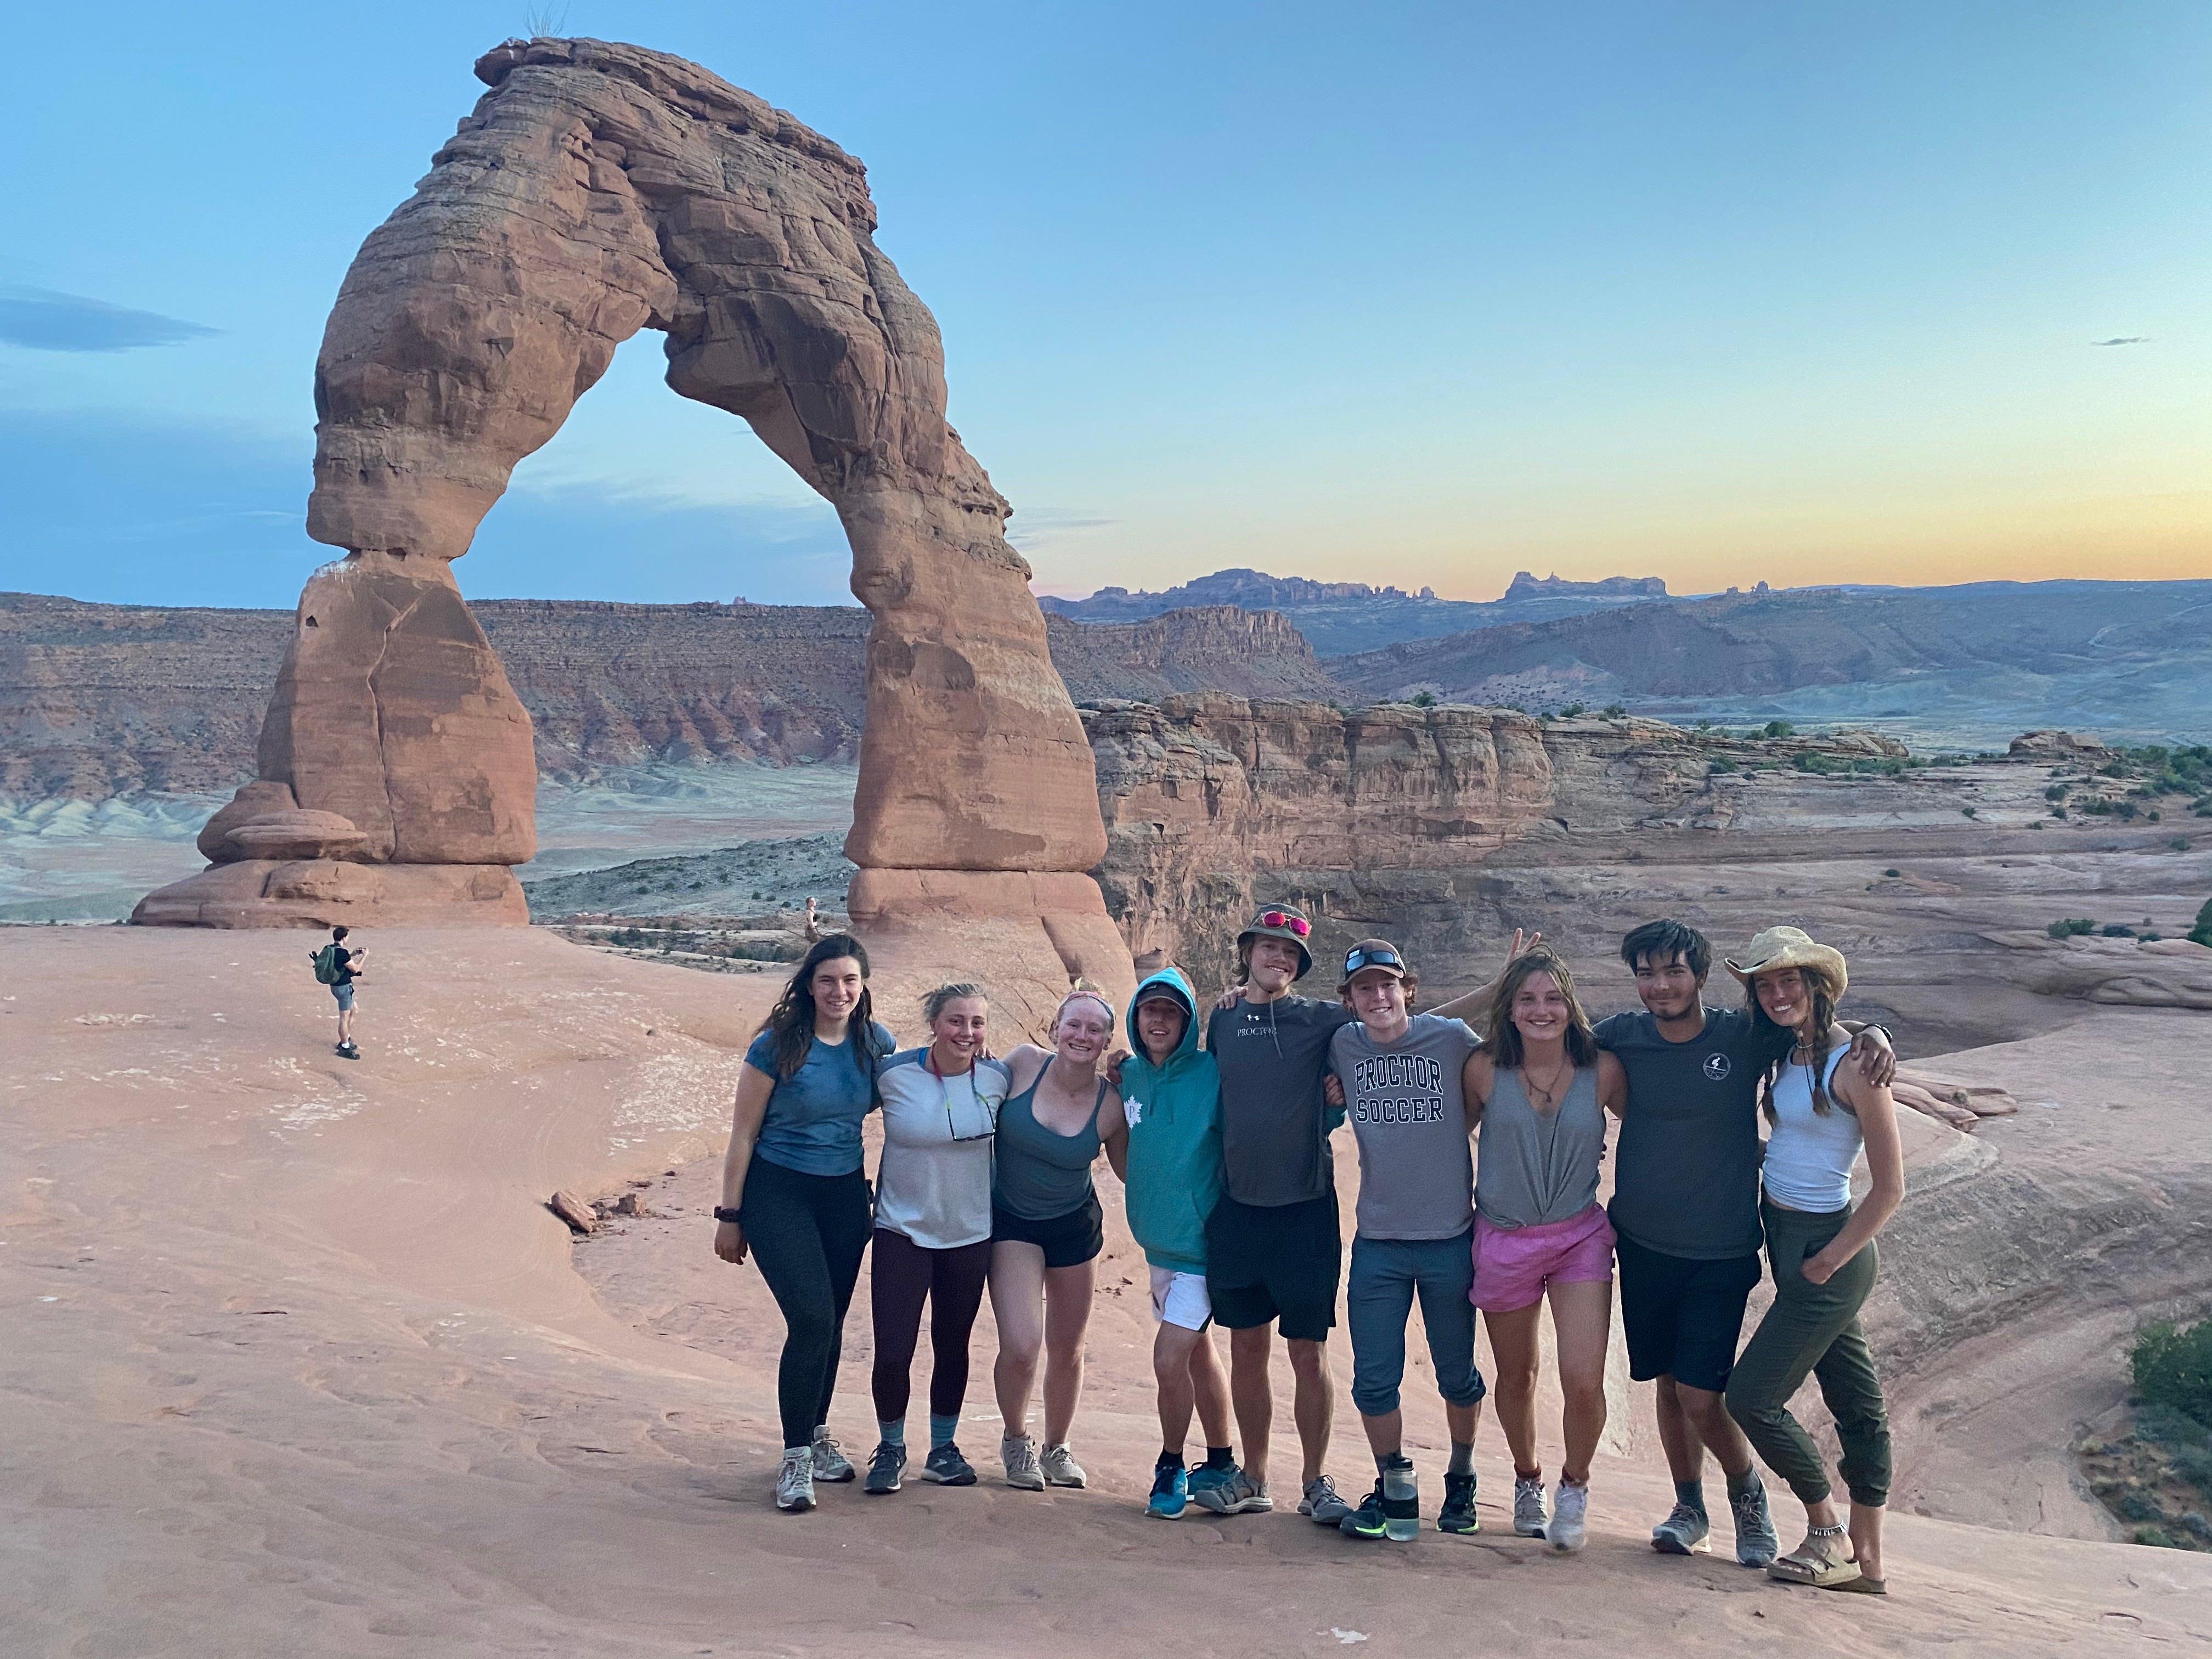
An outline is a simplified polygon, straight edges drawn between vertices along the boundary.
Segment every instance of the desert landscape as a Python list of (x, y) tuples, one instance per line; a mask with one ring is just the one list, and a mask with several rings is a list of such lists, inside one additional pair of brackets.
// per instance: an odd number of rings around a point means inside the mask
[[(0, 595), (0, 1647), (27, 1656), (951, 1654), (1512, 1650), (2050, 1655), (2212, 1648), (2212, 1525), (2179, 1476), (2148, 1511), (2129, 1351), (2145, 1326), (2212, 1314), (2212, 1153), (2200, 1052), (2212, 998), (2212, 582), (2196, 580), (1771, 586), (1681, 596), (1657, 576), (1516, 577), (1494, 602), (1230, 568), (1166, 588), (1036, 598), (1000, 494), (951, 425), (939, 325), (879, 246), (866, 169), (833, 141), (692, 62), (635, 46), (550, 35), (505, 41), (475, 64), (483, 96), (349, 269), (323, 337), (309, 533), (333, 550), (289, 611)], [(1848, 1016), (1886, 1024), (1898, 1047), (1906, 1183), (1866, 1317), (1897, 1433), (1887, 1600), (1832, 1596), (1649, 1543), (1672, 1492), (1651, 1411), (1614, 1324), (1587, 1552), (1569, 1558), (1511, 1530), (1512, 1467), (1492, 1422), (1478, 1438), (1480, 1532), (1368, 1547), (1291, 1514), (1146, 1518), (1156, 1424), (1149, 1291), (1112, 1175), (1076, 1446), (1089, 1489), (946, 1488), (824, 1487), (818, 1513), (776, 1511), (778, 1315), (760, 1273), (708, 1248), (743, 1056), (807, 940), (806, 903), (868, 944), (878, 1015), (914, 1043), (922, 994), (953, 978), (987, 985), (994, 1047), (1041, 1039), (1072, 984), (1127, 1003), (1141, 970), (1175, 962), (1211, 997), (1255, 906), (1294, 902), (1314, 917), (1315, 993), (1353, 939), (1389, 934), (1439, 1000), (1487, 980), (1517, 929), (1540, 933), (1572, 963), (1595, 1015), (1636, 1006), (1620, 935), (1661, 914), (1689, 919), (1728, 951), (1778, 921), (1808, 926), (1850, 957)], [(464, 598), (454, 569), (510, 479), (641, 331), (664, 335), (671, 387), (744, 420), (842, 526), (859, 606)], [(313, 950), (338, 924), (369, 949), (358, 1055), (336, 1055)], [(865, 1267), (829, 1425), (857, 1455), (872, 1438)], [(1431, 1468), (1449, 1440), (1414, 1342), (1406, 1447)], [(1331, 1472), (1359, 1489), (1368, 1454), (1340, 1388)], [(980, 1452), (998, 1423), (979, 1363), (963, 1433)], [(1289, 1487), (1291, 1380), (1278, 1366), (1276, 1489)], [(1351, 1231), (1359, 1161), (1336, 1136), (1336, 1203)]]

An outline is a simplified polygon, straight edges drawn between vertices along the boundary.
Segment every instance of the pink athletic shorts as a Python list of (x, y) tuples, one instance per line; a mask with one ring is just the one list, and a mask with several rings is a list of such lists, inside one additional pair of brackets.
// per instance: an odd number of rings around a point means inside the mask
[(1594, 1204), (1582, 1212), (1559, 1222), (1512, 1229), (1497, 1228), (1478, 1214), (1474, 1225), (1473, 1249), (1474, 1276), (1469, 1298), (1477, 1309), (1488, 1312), (1511, 1312), (1534, 1305), (1549, 1283), (1611, 1282), (1615, 1236), (1602, 1206)]

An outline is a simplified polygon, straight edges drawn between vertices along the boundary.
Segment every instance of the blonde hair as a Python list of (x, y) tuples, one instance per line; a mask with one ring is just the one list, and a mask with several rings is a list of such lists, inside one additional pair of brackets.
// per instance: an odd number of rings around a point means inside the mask
[(921, 1000), (926, 1023), (932, 1025), (952, 1001), (969, 999), (988, 1000), (982, 987), (972, 982), (961, 981), (941, 985), (927, 994)]
[(1049, 1032), (1055, 1035), (1070, 1004), (1083, 1000), (1095, 1001), (1106, 1013), (1108, 1027), (1111, 1030), (1117, 1018), (1117, 1013), (1112, 1003), (1101, 993), (1079, 981), (1063, 998), (1057, 1008), (1048, 1028)]

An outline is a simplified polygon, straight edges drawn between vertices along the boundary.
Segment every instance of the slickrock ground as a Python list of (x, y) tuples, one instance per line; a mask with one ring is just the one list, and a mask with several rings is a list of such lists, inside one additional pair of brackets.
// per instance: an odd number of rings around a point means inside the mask
[[(712, 1261), (702, 1215), (734, 1067), (769, 983), (611, 959), (533, 932), (373, 935), (358, 1065), (329, 1054), (330, 1008), (295, 935), (98, 929), (0, 934), (0, 1479), (15, 1496), (0, 1537), (0, 1646), (11, 1655), (592, 1654), (1332, 1651), (1357, 1632), (1379, 1654), (1564, 1644), (1603, 1652), (2060, 1654), (2174, 1651), (2212, 1643), (2212, 1560), (2077, 1537), (2094, 1516), (2039, 1511), (2064, 1476), (2044, 1431), (2119, 1388), (2112, 1328), (2186, 1292), (2206, 1212), (2206, 1140), (2186, 1123), (2196, 1021), (2187, 1013), (2114, 1010), (2037, 1042), (1945, 1058), (1944, 1074), (2003, 1084), (2024, 1106), (1970, 1139), (1916, 1120), (1913, 1196), (1895, 1225), (1876, 1322), (1901, 1408), (1904, 1497), (1887, 1603), (1785, 1590), (1720, 1560), (1662, 1561), (1641, 1538), (1665, 1497), (1639, 1389), (1600, 1469), (1594, 1541), (1577, 1559), (1502, 1534), (1504, 1469), (1494, 1427), (1483, 1431), (1484, 1534), (1362, 1549), (1289, 1515), (1164, 1526), (1138, 1514), (1152, 1443), (1141, 1279), (1115, 1223), (1077, 1441), (1094, 1489), (1048, 1495), (921, 1487), (879, 1501), (842, 1488), (803, 1519), (772, 1512), (774, 1319), (757, 1274)], [(641, 1193), (648, 1215), (576, 1245), (541, 1202), (555, 1188)], [(836, 1427), (865, 1443), (866, 1319), (852, 1322)], [(893, 959), (877, 979), (886, 1017), (910, 1034), (917, 970)], [(989, 1449), (987, 1313), (967, 1439)], [(1000, 1005), (1014, 1027), (1048, 1004), (1044, 984), (1007, 986)], [(1333, 1467), (1350, 1484), (1364, 1460), (1344, 1404)], [(1425, 1449), (1439, 1427), (1422, 1401), (1412, 1429)]]

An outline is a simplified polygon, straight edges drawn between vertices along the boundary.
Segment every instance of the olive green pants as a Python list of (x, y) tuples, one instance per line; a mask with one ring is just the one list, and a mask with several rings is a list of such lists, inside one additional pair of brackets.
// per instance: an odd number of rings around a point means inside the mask
[(1788, 1403), (1809, 1375), (1814, 1376), (1835, 1422), (1842, 1450), (1838, 1469), (1855, 1504), (1885, 1504), (1891, 1480), (1891, 1445), (1885, 1404), (1871, 1352), (1856, 1316), (1878, 1278), (1878, 1252), (1871, 1242), (1823, 1285), (1813, 1285), (1802, 1274), (1802, 1263), (1839, 1234), (1852, 1211), (1810, 1214), (1761, 1204), (1776, 1297), (1729, 1376), (1725, 1395), (1727, 1407), (1763, 1461), (1808, 1504), (1826, 1499), (1832, 1490), (1816, 1444), (1788, 1409)]

